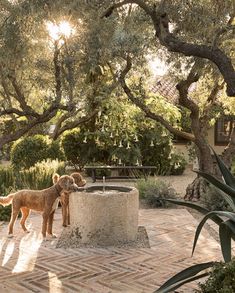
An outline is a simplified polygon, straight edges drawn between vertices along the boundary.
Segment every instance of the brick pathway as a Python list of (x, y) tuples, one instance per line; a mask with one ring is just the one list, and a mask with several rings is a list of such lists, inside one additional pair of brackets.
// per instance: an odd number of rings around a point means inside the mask
[[(15, 225), (15, 238), (7, 239), (7, 225), (3, 224), (0, 228), (0, 292), (48, 292), (55, 293), (82, 292), (86, 293), (91, 292), (103, 293), (120, 292), (153, 292), (165, 280), (177, 272), (193, 264), (221, 258), (219, 247), (213, 238), (204, 230), (200, 238), (194, 257), (191, 258), (192, 242), (197, 222), (186, 209), (140, 209), (139, 214), (139, 224), (145, 226), (149, 237), (151, 248), (131, 249), (112, 248), (104, 249), (85, 248), (81, 249), (55, 249), (56, 240), (43, 242), (40, 235), (41, 215), (32, 213), (27, 225), (31, 228), (30, 234), (24, 234), (20, 229), (19, 220)], [(61, 221), (61, 209), (56, 212), (54, 224), (54, 231), (58, 235), (62, 232)], [(195, 285), (190, 284), (177, 291), (191, 293)]]

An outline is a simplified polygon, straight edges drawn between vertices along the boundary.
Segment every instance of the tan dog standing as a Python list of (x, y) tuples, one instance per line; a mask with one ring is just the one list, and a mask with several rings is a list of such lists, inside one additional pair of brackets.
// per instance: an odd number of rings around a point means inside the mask
[[(70, 225), (70, 221), (69, 202), (69, 194), (72, 192), (68, 192), (62, 191), (61, 193), (60, 200), (62, 208), (62, 224), (65, 228), (66, 227), (69, 225)], [(83, 187), (86, 183), (86, 181), (79, 172), (74, 172), (76, 173), (72, 173), (70, 176), (74, 178), (75, 182), (76, 183), (78, 187)], [(53, 177), (53, 182), (54, 184), (58, 182), (59, 178), (62, 178), (57, 174), (56, 173)]]
[(13, 227), (16, 219), (20, 210), (21, 210), (22, 216), (20, 223), (24, 231), (28, 233), (28, 231), (25, 225), (25, 222), (28, 217), (31, 210), (42, 212), (43, 221), (42, 226), (42, 234), (45, 239), (46, 237), (46, 233), (51, 236), (55, 237), (52, 232), (52, 226), (53, 222), (54, 214), (61, 192), (69, 192), (69, 193), (80, 190), (76, 184), (73, 177), (66, 175), (60, 177), (56, 184), (46, 189), (42, 190), (22, 190), (11, 194), (5, 197), (0, 197), (0, 204), (4, 206), (12, 204), (12, 208), (11, 219), (9, 225), (9, 237), (13, 237)]

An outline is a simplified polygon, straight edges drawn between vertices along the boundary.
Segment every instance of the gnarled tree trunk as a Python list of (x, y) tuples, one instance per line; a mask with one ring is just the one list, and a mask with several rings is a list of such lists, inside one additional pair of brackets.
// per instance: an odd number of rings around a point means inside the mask
[[(198, 142), (197, 140), (197, 156), (199, 163), (199, 170), (204, 171), (211, 174), (214, 174), (215, 169), (214, 168), (213, 157), (212, 157), (210, 149), (207, 143), (199, 140)], [(184, 198), (185, 200), (189, 200), (196, 201), (200, 199), (200, 195), (206, 191), (206, 187), (207, 183), (204, 179), (199, 176), (197, 176), (192, 183), (189, 184), (186, 190), (186, 193)]]

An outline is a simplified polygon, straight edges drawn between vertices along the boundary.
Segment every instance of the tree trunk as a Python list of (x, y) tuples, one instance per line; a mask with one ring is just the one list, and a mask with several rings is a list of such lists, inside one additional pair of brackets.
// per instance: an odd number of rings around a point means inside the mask
[[(215, 172), (213, 160), (210, 149), (207, 143), (200, 140), (196, 140), (197, 148), (197, 157), (199, 161), (199, 169), (200, 171), (204, 171), (213, 175)], [(186, 194), (184, 198), (186, 200), (197, 201), (200, 199), (200, 195), (205, 192), (206, 187), (207, 183), (204, 179), (198, 176), (197, 176), (192, 183), (189, 184), (186, 190)]]

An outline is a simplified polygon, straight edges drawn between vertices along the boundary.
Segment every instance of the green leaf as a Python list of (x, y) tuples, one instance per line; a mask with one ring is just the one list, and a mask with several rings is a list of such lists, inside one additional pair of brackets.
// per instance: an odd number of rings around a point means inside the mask
[(219, 189), (226, 193), (235, 198), (235, 189), (231, 188), (230, 186), (225, 184), (217, 179), (213, 176), (207, 173), (200, 171), (194, 171), (198, 174), (204, 178), (210, 183), (217, 187)]
[(220, 189), (220, 193), (219, 193), (224, 199), (228, 204), (233, 211), (234, 213), (235, 211), (235, 198), (232, 198), (228, 195), (222, 191)]
[(231, 261), (231, 231), (228, 226), (227, 226), (223, 223), (222, 223), (219, 228), (219, 233), (221, 248), (223, 257), (225, 262), (227, 262)]
[(203, 214), (207, 214), (209, 211), (209, 210), (195, 203), (182, 200), (172, 199), (164, 199), (162, 200), (170, 202), (172, 203), (176, 203), (174, 204), (185, 206), (196, 210)]
[(215, 157), (220, 170), (223, 176), (224, 180), (230, 187), (235, 188), (235, 179), (233, 175), (232, 175), (230, 171), (224, 163), (216, 153), (212, 147), (210, 147), (213, 152)]
[[(176, 204), (188, 207), (196, 210), (201, 213), (205, 215), (206, 214), (210, 212), (209, 210), (203, 207), (198, 204), (195, 203), (182, 200), (168, 199), (163, 199), (164, 201), (168, 201)], [(212, 219), (217, 225), (219, 225), (224, 222), (223, 221), (222, 219), (215, 215), (214, 215)]]
[[(210, 273), (211, 272), (206, 272), (204, 273), (203, 273), (199, 275), (194, 276), (181, 281), (171, 286), (159, 291), (154, 291), (154, 293), (156, 292), (157, 293), (169, 293), (174, 291), (172, 290), (175, 290), (180, 287), (187, 283), (189, 283), (196, 280), (203, 278), (209, 275)], [(179, 291), (175, 291), (173, 292), (177, 292)]]
[(232, 239), (235, 241), (235, 223), (231, 220), (225, 220), (227, 221), (223, 221), (223, 225), (224, 224), (230, 229), (232, 233), (231, 234)]
[(193, 255), (197, 242), (198, 238), (200, 234), (201, 230), (205, 223), (209, 218), (213, 220), (214, 216), (220, 216), (229, 218), (233, 222), (235, 222), (235, 214), (230, 212), (217, 211), (213, 211), (209, 213), (201, 220), (201, 221), (198, 226), (196, 230), (194, 241), (193, 245), (192, 254)]
[[(215, 265), (217, 263), (215, 262), (206, 262), (208, 263), (203, 263), (191, 266), (178, 273), (163, 284), (160, 288), (155, 291), (157, 293), (164, 293), (169, 292), (179, 287), (184, 284), (192, 281), (199, 278), (199, 276), (194, 276), (196, 275), (200, 272), (206, 269)], [(200, 278), (202, 278), (202, 275), (200, 275)]]

